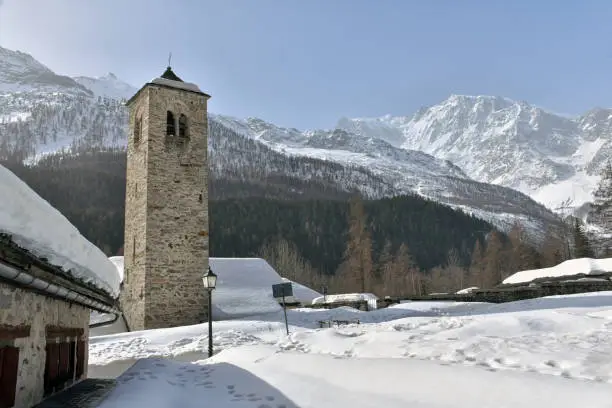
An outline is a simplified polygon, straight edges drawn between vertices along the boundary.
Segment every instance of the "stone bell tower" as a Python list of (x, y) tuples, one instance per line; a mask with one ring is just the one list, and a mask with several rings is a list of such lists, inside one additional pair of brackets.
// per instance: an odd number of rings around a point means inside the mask
[(181, 326), (201, 323), (207, 316), (206, 292), (201, 278), (208, 268), (209, 243), (208, 238), (208, 171), (207, 148), (208, 131), (207, 102), (210, 97), (193, 84), (184, 82), (168, 67), (162, 76), (144, 85), (127, 103), (129, 110), (129, 122), (125, 216), (124, 261), (124, 278), (121, 296), (121, 304), (130, 330), (137, 330)]

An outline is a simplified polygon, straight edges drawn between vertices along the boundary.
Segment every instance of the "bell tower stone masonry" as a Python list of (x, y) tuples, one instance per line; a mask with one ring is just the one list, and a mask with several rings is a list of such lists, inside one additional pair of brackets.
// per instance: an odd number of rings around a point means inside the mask
[(207, 102), (210, 97), (193, 84), (184, 82), (168, 67), (162, 76), (144, 85), (127, 103), (129, 110), (129, 122), (125, 216), (124, 261), (124, 278), (121, 296), (121, 305), (130, 330), (138, 330), (198, 324), (206, 320), (208, 311), (205, 290), (201, 279), (208, 267), (209, 246), (208, 235), (208, 165), (207, 151), (208, 131)]

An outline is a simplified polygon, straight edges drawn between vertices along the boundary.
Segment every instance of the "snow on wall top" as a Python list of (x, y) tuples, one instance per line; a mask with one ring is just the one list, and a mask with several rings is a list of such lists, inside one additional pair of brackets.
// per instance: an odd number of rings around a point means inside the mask
[(312, 300), (312, 304), (321, 304), (339, 302), (355, 302), (366, 301), (371, 311), (377, 308), (377, 303), (378, 297), (371, 293), (346, 293), (344, 294), (334, 294), (323, 296), (318, 297)]
[(82, 282), (90, 284), (115, 298), (119, 295), (120, 278), (115, 267), (102, 251), (83, 237), (77, 229), (57, 210), (39, 196), (14, 174), (0, 165), (0, 232), (9, 234), (17, 245), (29, 251), (38, 257), (47, 259), (49, 263), (62, 269), (66, 275)]
[(582, 274), (587, 275), (598, 275), (606, 273), (612, 273), (612, 258), (599, 259), (585, 258), (579, 258), (565, 261), (557, 265), (552, 267), (530, 270), (521, 271), (514, 274), (505, 279), (502, 284), (512, 284), (527, 283), (537, 279), (546, 278), (557, 278)]

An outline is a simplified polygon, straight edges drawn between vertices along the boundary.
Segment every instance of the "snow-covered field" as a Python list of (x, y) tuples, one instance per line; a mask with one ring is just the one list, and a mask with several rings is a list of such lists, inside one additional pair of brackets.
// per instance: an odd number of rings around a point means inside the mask
[[(89, 376), (114, 377), (122, 374), (118, 386), (101, 406), (105, 408), (135, 406), (164, 407), (229, 406), (267, 408), (296, 407), (517, 407), (612, 407), (612, 291), (590, 294), (544, 298), (498, 305), (449, 302), (410, 302), (370, 312), (361, 312), (348, 308), (329, 310), (296, 309), (288, 311), (291, 335), (285, 336), (281, 312), (235, 320), (213, 322), (215, 357), (207, 359), (207, 325), (202, 325), (100, 336), (90, 339)], [(359, 319), (362, 324), (320, 329), (318, 321), (330, 319)]]

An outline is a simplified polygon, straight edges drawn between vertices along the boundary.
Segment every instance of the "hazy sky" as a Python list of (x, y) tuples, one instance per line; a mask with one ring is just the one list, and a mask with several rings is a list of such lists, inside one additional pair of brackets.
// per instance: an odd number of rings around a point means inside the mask
[(612, 106), (612, 0), (559, 1), (555, 0), (159, 0), (0, 0), (0, 46), (27, 52), (60, 74), (98, 76), (111, 72), (137, 87), (164, 71), (169, 50), (173, 53), (173, 68), (184, 80), (195, 82), (212, 95), (210, 111), (242, 117), (255, 116), (285, 126), (301, 128), (332, 127), (340, 116), (409, 115), (422, 106), (439, 102), (452, 93), (500, 95), (527, 101), (563, 113), (576, 114), (596, 106)]

